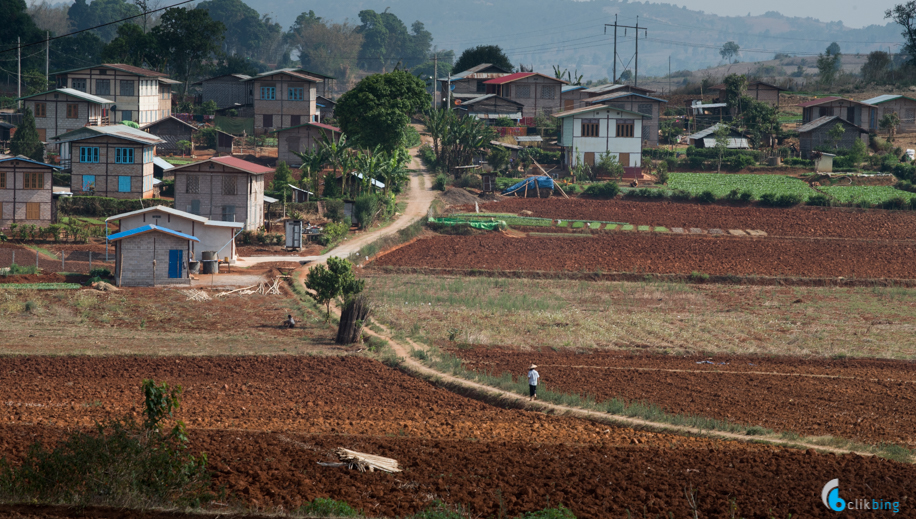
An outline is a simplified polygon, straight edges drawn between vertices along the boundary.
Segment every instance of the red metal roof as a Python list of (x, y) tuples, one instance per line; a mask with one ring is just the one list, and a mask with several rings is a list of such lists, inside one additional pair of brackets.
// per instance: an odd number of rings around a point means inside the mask
[(147, 77), (167, 77), (167, 74), (126, 64), (104, 64), (104, 66)]
[(537, 75), (533, 72), (519, 72), (496, 78), (485, 81), (484, 84), (491, 84), (495, 85), (508, 83), (517, 80)]
[(310, 122), (309, 125), (329, 130), (337, 133), (341, 133), (341, 132), (340, 128), (325, 124), (316, 122)]
[(212, 161), (253, 174), (263, 174), (273, 172), (274, 169), (263, 166), (231, 156), (225, 156), (221, 157), (216, 157), (209, 159)]
[(839, 100), (843, 100), (843, 98), (834, 96), (825, 97), (802, 103), (799, 103), (797, 106), (805, 108), (806, 107), (814, 106), (833, 101)]

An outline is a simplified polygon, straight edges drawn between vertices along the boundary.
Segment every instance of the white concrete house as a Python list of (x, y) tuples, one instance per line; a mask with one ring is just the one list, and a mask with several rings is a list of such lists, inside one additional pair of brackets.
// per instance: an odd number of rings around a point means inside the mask
[(219, 258), (229, 258), (231, 264), (236, 262), (238, 253), (234, 238), (244, 226), (244, 222), (231, 222), (212, 220), (205, 217), (196, 215), (164, 206), (155, 206), (139, 210), (112, 216), (106, 219), (106, 223), (113, 221), (118, 221), (120, 226), (119, 234), (149, 225), (165, 228), (191, 236), (200, 241), (190, 241), (190, 260), (199, 261), (203, 251), (216, 251)]
[(582, 162), (594, 166), (605, 153), (615, 157), (624, 168), (626, 177), (639, 177), (641, 173), (642, 129), (644, 115), (638, 112), (602, 105), (598, 105), (560, 112), (552, 115), (562, 121), (560, 138), (558, 142), (565, 150), (565, 166), (571, 168)]

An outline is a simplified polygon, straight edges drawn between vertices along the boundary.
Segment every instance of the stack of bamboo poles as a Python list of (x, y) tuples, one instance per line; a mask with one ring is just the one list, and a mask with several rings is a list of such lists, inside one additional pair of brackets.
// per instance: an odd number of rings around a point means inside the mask
[(336, 452), (340, 460), (348, 465), (350, 469), (356, 468), (361, 472), (380, 470), (385, 472), (392, 473), (401, 471), (396, 460), (362, 453), (342, 448), (338, 448)]

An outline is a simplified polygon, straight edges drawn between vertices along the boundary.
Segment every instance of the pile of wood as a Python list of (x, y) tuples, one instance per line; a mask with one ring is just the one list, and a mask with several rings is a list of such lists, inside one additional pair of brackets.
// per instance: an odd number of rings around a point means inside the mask
[(192, 289), (186, 292), (187, 299), (190, 300), (200, 302), (208, 301), (211, 299), (207, 293), (200, 290)]
[(279, 286), (280, 278), (276, 278), (271, 282), (267, 282), (261, 281), (258, 285), (254, 285), (233, 290), (218, 293), (215, 297), (221, 297), (232, 294), (243, 295), (259, 294), (262, 295), (280, 295)]
[(340, 461), (344, 463), (351, 469), (355, 468), (362, 472), (372, 472), (379, 470), (390, 473), (400, 472), (401, 470), (398, 466), (398, 462), (394, 459), (371, 455), (342, 448), (338, 448), (336, 452)]

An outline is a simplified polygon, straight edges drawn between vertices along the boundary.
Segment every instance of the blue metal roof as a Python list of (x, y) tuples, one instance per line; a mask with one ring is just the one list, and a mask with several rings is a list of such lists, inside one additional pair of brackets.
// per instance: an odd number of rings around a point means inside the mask
[(585, 88), (581, 85), (568, 85), (562, 87), (561, 90), (562, 94), (563, 93), (577, 90)]
[(115, 241), (130, 237), (136, 236), (144, 233), (156, 231), (165, 233), (177, 237), (199, 242), (200, 240), (193, 236), (177, 231), (151, 224), (108, 236), (108, 241)]
[(0, 154), (0, 162), (4, 162), (12, 160), (17, 160), (41, 166), (43, 166), (55, 169), (59, 169), (61, 167), (48, 164), (33, 160), (27, 157), (19, 155), (20, 156), (9, 156)]
[(916, 101), (916, 99), (903, 95), (884, 94), (861, 102), (863, 103), (872, 105), (876, 105), (891, 101), (902, 98), (912, 101)]

